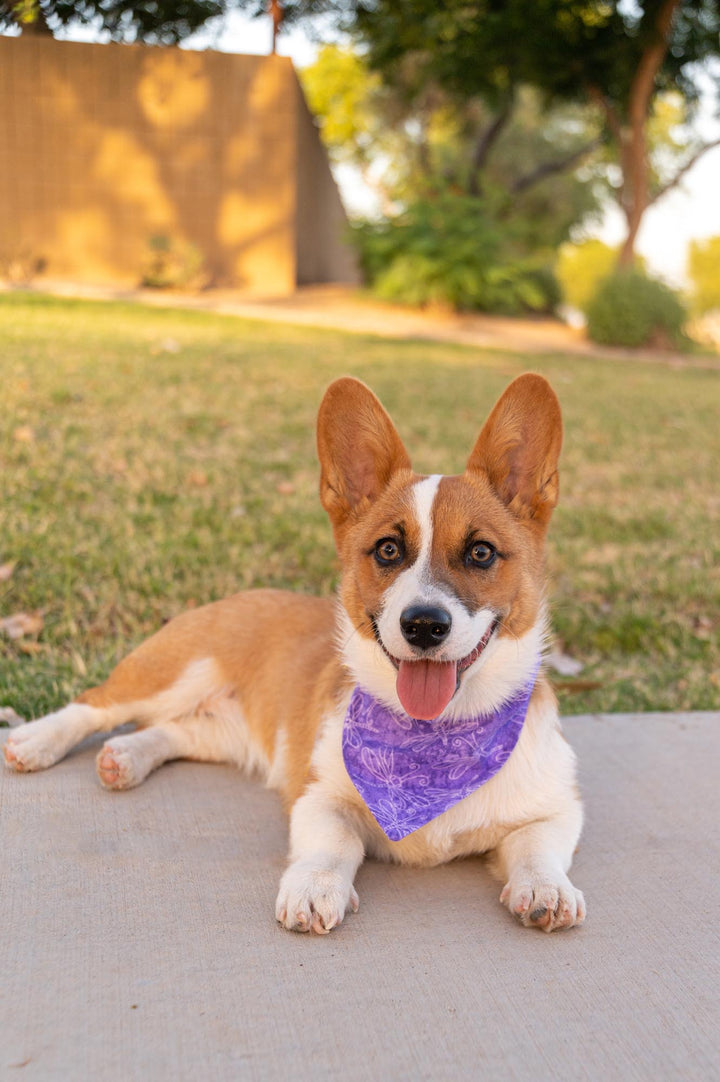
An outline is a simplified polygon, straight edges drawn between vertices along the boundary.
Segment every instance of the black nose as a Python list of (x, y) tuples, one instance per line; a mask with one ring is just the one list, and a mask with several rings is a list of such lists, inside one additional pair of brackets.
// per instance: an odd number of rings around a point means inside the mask
[(450, 613), (441, 607), (416, 604), (410, 606), (403, 611), (400, 617), (400, 624), (403, 635), (410, 645), (426, 650), (441, 644), (450, 632), (452, 622)]

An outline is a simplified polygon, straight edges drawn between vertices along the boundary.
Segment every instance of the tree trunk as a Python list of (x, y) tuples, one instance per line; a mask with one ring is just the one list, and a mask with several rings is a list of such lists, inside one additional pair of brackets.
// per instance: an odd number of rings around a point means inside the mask
[(277, 41), (283, 16), (283, 13), (281, 0), (270, 0), (269, 7), (269, 11), (272, 21), (272, 42), (271, 53), (275, 56), (277, 49)]
[(620, 152), (623, 175), (623, 205), (628, 225), (628, 233), (619, 256), (619, 266), (624, 267), (633, 266), (635, 255), (634, 247), (644, 213), (649, 203), (649, 168), (647, 154), (646, 128), (657, 75), (667, 54), (674, 16), (681, 0), (664, 0), (655, 25), (655, 39), (646, 49), (641, 58), (631, 86), (628, 107), (629, 129), (622, 133)]
[(619, 266), (625, 268), (633, 266), (635, 259), (635, 244), (644, 213), (649, 202), (648, 181), (649, 171), (648, 166), (645, 123), (644, 117), (641, 122), (633, 124), (626, 137), (625, 145), (621, 151), (623, 174), (623, 196), (622, 203), (626, 218), (628, 232), (620, 252), (618, 261)]

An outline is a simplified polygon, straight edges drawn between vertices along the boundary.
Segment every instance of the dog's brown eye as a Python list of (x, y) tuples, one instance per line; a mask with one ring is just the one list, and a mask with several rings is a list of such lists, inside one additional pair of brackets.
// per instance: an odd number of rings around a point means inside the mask
[(376, 543), (375, 548), (375, 557), (378, 563), (382, 566), (389, 566), (401, 562), (403, 555), (402, 548), (396, 541), (391, 538), (383, 538)]
[(497, 557), (497, 552), (493, 546), (487, 542), (482, 541), (472, 543), (469, 548), (466, 555), (466, 565), (486, 569), (492, 565)]

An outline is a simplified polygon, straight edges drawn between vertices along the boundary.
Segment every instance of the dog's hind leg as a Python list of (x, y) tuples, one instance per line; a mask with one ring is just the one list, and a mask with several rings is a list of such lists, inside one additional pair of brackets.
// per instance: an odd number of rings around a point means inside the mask
[(158, 687), (156, 674), (145, 680), (134, 664), (131, 683), (122, 674), (123, 662), (111, 675), (106, 683), (83, 693), (78, 700), (57, 712), (13, 730), (4, 748), (7, 765), (20, 772), (41, 770), (59, 761), (77, 743), (92, 733), (109, 731), (128, 722), (137, 722), (140, 731), (112, 736), (97, 756), (98, 777), (107, 789), (124, 789), (138, 785), (153, 770), (168, 760), (184, 758), (218, 762), (233, 761), (242, 766), (267, 770), (267, 764), (251, 740), (232, 690), (223, 685), (212, 659), (204, 658), (191, 663), (168, 685)]
[(7, 765), (18, 772), (42, 770), (58, 762), (78, 743), (90, 734), (109, 731), (128, 722), (150, 724), (188, 714), (201, 696), (207, 694), (208, 683), (217, 676), (211, 661), (196, 654), (197, 641), (207, 635), (207, 625), (213, 622), (214, 610), (209, 606), (203, 609), (182, 614), (167, 624), (120, 661), (103, 684), (85, 691), (72, 703), (60, 710), (13, 730), (5, 744), (4, 752)]
[(108, 731), (123, 723), (134, 719), (134, 712), (116, 704), (111, 707), (92, 705), (91, 693), (86, 693), (85, 701), (76, 701), (53, 713), (12, 730), (4, 746), (5, 761), (10, 768), (20, 772), (38, 771), (52, 766), (64, 757), (70, 749), (86, 737), (96, 732)]
[(165, 762), (179, 758), (209, 762), (231, 762), (248, 771), (267, 776), (270, 766), (270, 756), (251, 735), (233, 686), (224, 681), (213, 659), (203, 658), (189, 664), (174, 683), (140, 705), (139, 718), (144, 723), (138, 732), (112, 736), (97, 756), (97, 771), (101, 782), (107, 789), (126, 789), (138, 785), (154, 770)]
[(203, 649), (222, 619), (230, 623), (234, 641), (233, 609), (220, 602), (178, 616), (120, 662), (104, 683), (83, 693), (75, 702), (57, 712), (13, 730), (4, 747), (7, 766), (18, 771), (40, 770), (60, 761), (74, 745), (93, 732), (107, 732), (127, 722), (135, 722), (141, 731), (112, 737), (99, 756), (98, 770), (102, 783), (110, 788), (125, 788), (136, 785), (165, 760), (183, 758), (217, 762), (229, 761), (267, 776), (273, 756), (274, 735), (250, 732), (232, 675), (232, 664), (224, 667), (215, 655)]
[(207, 664), (185, 665), (181, 654), (168, 663), (158, 649), (167, 635), (161, 632), (143, 644), (118, 664), (104, 683), (84, 692), (73, 702), (58, 711), (14, 729), (6, 741), (4, 753), (7, 766), (19, 772), (37, 771), (54, 765), (85, 737), (97, 732), (107, 732), (128, 722), (150, 724), (190, 712), (201, 694), (206, 694), (208, 680), (213, 678)]

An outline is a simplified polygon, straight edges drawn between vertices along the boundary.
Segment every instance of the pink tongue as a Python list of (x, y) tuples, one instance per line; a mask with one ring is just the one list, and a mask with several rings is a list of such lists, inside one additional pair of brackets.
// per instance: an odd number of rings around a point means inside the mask
[(457, 662), (447, 662), (419, 661), (413, 662), (401, 661), (397, 678), (396, 688), (401, 704), (409, 716), (421, 720), (431, 720), (436, 719), (450, 701), (456, 689), (457, 679)]

